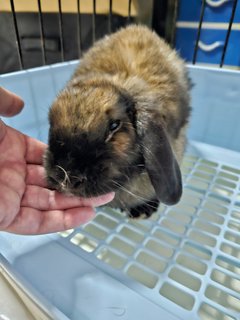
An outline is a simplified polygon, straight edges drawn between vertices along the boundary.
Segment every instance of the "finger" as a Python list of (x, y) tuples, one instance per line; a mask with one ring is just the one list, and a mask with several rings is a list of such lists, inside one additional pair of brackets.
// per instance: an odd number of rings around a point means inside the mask
[(25, 135), (27, 149), (26, 154), (26, 159), (27, 163), (34, 164), (42, 164), (43, 162), (43, 156), (45, 151), (47, 147), (47, 145), (40, 141), (36, 139), (26, 136)]
[(28, 166), (27, 164), (26, 182), (27, 185), (33, 185), (42, 187), (46, 188), (47, 186), (47, 182), (45, 178), (46, 175), (44, 167), (40, 165), (29, 164)]
[(59, 210), (42, 211), (34, 209), (27, 207), (22, 207), (17, 218), (14, 221), (5, 231), (13, 233), (29, 235), (50, 233), (62, 231), (74, 228), (91, 220), (95, 215), (94, 209), (90, 207), (80, 208), (74, 208), (67, 210), (63, 211)]
[(0, 183), (0, 230), (4, 230), (6, 227), (10, 225), (15, 218), (19, 210), (21, 201), (21, 197), (16, 190), (13, 189), (6, 186), (5, 182)]
[(4, 116), (10, 117), (19, 113), (22, 109), (24, 105), (24, 103), (22, 99), (20, 97), (13, 93), (1, 87), (0, 88), (0, 113), (3, 117)]
[(6, 132), (6, 126), (2, 120), (0, 118), (0, 143), (2, 141), (5, 136)]
[(88, 206), (95, 207), (103, 205), (111, 201), (114, 197), (114, 193), (110, 193), (98, 197), (88, 198), (84, 198), (69, 196), (60, 193), (54, 190), (51, 190), (37, 186), (28, 185), (25, 192), (24, 196), (23, 196), (21, 205), (23, 206), (30, 207), (41, 210), (61, 210), (83, 206)]

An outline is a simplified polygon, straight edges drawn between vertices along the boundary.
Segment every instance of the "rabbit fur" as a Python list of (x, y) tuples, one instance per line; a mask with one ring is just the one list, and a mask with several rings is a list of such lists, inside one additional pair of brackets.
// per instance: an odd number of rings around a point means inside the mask
[(186, 132), (190, 111), (189, 83), (185, 65), (174, 50), (154, 32), (142, 25), (131, 25), (116, 32), (98, 41), (84, 55), (70, 80), (54, 101), (49, 112), (50, 129), (49, 134), (49, 146), (44, 160), (49, 186), (63, 192), (79, 196), (89, 197), (99, 195), (111, 191), (115, 191), (115, 197), (110, 206), (125, 210), (130, 217), (149, 216), (157, 209), (160, 202), (170, 205), (177, 203), (182, 195), (182, 183), (179, 165), (183, 156), (186, 142)]

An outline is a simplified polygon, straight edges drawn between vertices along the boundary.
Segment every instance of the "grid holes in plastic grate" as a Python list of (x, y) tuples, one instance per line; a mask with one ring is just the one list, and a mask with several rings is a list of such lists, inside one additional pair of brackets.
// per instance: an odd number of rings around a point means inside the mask
[(236, 293), (240, 293), (240, 279), (238, 279), (234, 277), (229, 275), (222, 271), (214, 269), (211, 274), (211, 279), (216, 282), (229, 289), (236, 292)]
[(128, 276), (134, 279), (138, 282), (149, 288), (154, 288), (158, 280), (158, 276), (153, 274), (150, 272), (145, 270), (141, 267), (135, 264), (132, 264), (127, 270), (127, 272), (126, 272)]
[(240, 313), (240, 299), (236, 297), (229, 293), (228, 293), (221, 289), (212, 285), (211, 285), (207, 287), (205, 294), (208, 299), (216, 303), (230, 311), (230, 310)]
[(72, 237), (70, 241), (75, 245), (79, 246), (81, 248), (85, 251), (87, 252), (91, 252), (94, 251), (98, 244), (97, 242), (92, 239), (89, 238), (80, 233), (78, 233), (73, 237)]
[(210, 320), (214, 319), (219, 320), (234, 320), (237, 319), (230, 316), (224, 312), (221, 312), (221, 311), (206, 303), (202, 303), (199, 309), (198, 314), (201, 320)]
[(229, 272), (233, 275), (235, 275), (240, 276), (240, 261), (238, 260), (234, 260), (230, 258), (232, 257), (228, 257), (220, 255), (216, 259), (216, 265), (220, 267), (223, 270)]
[(104, 247), (98, 252), (97, 257), (98, 259), (106, 263), (116, 269), (122, 269), (127, 261), (127, 258), (119, 255), (120, 254), (117, 254), (110, 249), (106, 247)]
[(178, 288), (178, 287), (166, 282), (161, 288), (160, 293), (162, 296), (170, 300), (174, 303), (182, 307), (187, 310), (192, 310), (195, 300), (193, 296), (194, 295), (189, 294), (182, 290)]
[(93, 255), (100, 261), (107, 264), (123, 273), (148, 289), (152, 289), (155, 294), (150, 297), (157, 303), (164, 303), (163, 299), (167, 299), (187, 311), (198, 310), (198, 315), (201, 319), (206, 320), (215, 318), (224, 320), (237, 319), (237, 315), (240, 311), (240, 190), (240, 170), (214, 162), (186, 155), (182, 167), (184, 179), (184, 192), (181, 202), (173, 207), (161, 206), (156, 214), (147, 220), (126, 220), (124, 214), (119, 211), (108, 208), (100, 209), (94, 220), (76, 231), (63, 234), (61, 235), (77, 246)]

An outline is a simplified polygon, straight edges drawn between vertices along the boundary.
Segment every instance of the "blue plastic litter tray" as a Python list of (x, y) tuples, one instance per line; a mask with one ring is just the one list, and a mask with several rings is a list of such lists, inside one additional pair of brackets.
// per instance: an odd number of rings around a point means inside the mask
[[(128, 220), (120, 211), (102, 207), (93, 221), (75, 230), (69, 230), (60, 234), (37, 236), (20, 236), (0, 232), (1, 265), (25, 288), (27, 292), (47, 310), (51, 319), (96, 320), (119, 319), (178, 320), (212, 319), (221, 320), (240, 319), (240, 72), (189, 66), (190, 75), (195, 85), (192, 91), (192, 103), (193, 109), (189, 132), (189, 144), (182, 166), (184, 182), (184, 194), (180, 203), (172, 207), (161, 206), (158, 212), (148, 220)], [(30, 135), (46, 141), (48, 132), (47, 111), (56, 94), (68, 79), (78, 62), (71, 62), (4, 75), (0, 77), (0, 84), (22, 96), (26, 103), (24, 111), (14, 118), (6, 119), (7, 123)]]

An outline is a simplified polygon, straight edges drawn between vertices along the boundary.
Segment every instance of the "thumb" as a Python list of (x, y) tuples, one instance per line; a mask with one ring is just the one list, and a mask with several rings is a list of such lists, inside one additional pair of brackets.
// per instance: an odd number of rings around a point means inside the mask
[(23, 100), (18, 96), (15, 94), (1, 87), (0, 88), (0, 115), (9, 117), (19, 113), (22, 109), (24, 104)]

